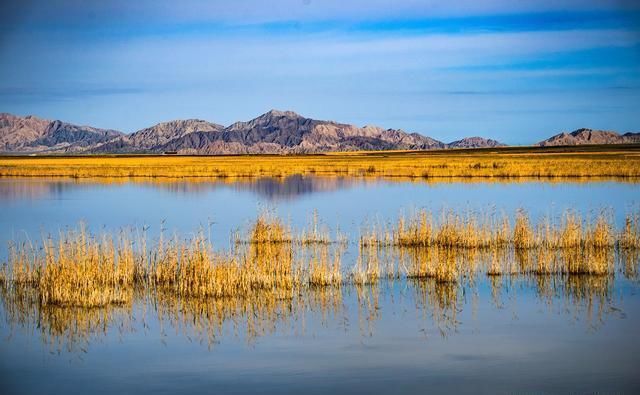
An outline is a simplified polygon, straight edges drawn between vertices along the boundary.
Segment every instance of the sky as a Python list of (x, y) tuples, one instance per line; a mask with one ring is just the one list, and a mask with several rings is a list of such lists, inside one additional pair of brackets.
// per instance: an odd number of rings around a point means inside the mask
[(511, 144), (531, 144), (562, 131), (584, 127), (620, 131), (640, 131), (640, 1), (585, 0), (487, 0), (436, 1), (400, 0), (291, 0), (178, 1), (156, 0), (123, 1), (63, 0), (0, 2), (0, 111), (132, 132), (166, 120), (196, 118), (227, 125), (238, 120), (249, 120), (271, 109), (291, 110), (308, 117), (417, 132), (447, 142), (476, 134)]

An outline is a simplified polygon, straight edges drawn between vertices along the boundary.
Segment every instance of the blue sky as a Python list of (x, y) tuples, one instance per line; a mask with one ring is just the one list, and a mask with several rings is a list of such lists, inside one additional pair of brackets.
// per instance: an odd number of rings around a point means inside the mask
[(131, 132), (169, 119), (200, 118), (227, 125), (235, 120), (248, 120), (272, 108), (292, 110), (306, 116), (362, 125), (371, 124), (421, 133), (445, 141), (478, 134), (513, 144), (530, 144), (561, 131), (584, 127), (640, 132), (640, 3), (632, 1), (515, 1), (497, 0), (481, 1), (301, 0), (172, 1), (156, 0), (124, 1), (49, 0), (0, 4), (0, 111), (56, 119)]

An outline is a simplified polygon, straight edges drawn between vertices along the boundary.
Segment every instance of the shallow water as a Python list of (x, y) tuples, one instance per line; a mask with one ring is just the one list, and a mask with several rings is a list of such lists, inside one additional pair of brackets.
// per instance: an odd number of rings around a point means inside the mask
[[(467, 276), (458, 284), (438, 284), (431, 280), (387, 279), (375, 285), (295, 290), (282, 294), (257, 295), (244, 300), (192, 301), (148, 291), (135, 296), (132, 306), (87, 310), (54, 308), (44, 309), (28, 303), (29, 295), (3, 294), (0, 315), (0, 370), (2, 393), (212, 393), (244, 393), (267, 392), (290, 393), (514, 393), (639, 393), (640, 342), (637, 335), (640, 324), (640, 304), (637, 256), (623, 260), (616, 256), (616, 268), (611, 276), (488, 276), (483, 272)], [(236, 182), (123, 182), (106, 184), (93, 180), (0, 179), (0, 241), (51, 234), (84, 220), (94, 230), (150, 225), (149, 235), (156, 238), (162, 226), (183, 235), (210, 224), (213, 242), (225, 246), (232, 230), (249, 222), (261, 208), (271, 207), (295, 226), (306, 225), (313, 210), (329, 225), (356, 237), (364, 221), (394, 219), (400, 211), (418, 208), (513, 212), (520, 207), (527, 209), (533, 218), (558, 215), (568, 207), (584, 214), (604, 208), (612, 208), (616, 225), (622, 225), (626, 211), (639, 208), (640, 185), (609, 181), (585, 183), (552, 183), (535, 181), (519, 183), (412, 183), (384, 180), (294, 178)]]
[(344, 232), (356, 237), (365, 223), (394, 221), (400, 213), (426, 207), (437, 214), (443, 210), (507, 213), (511, 217), (518, 208), (525, 208), (534, 219), (544, 216), (556, 217), (568, 209), (574, 209), (586, 216), (602, 209), (613, 209), (617, 225), (621, 225), (627, 212), (640, 209), (640, 184), (609, 181), (584, 183), (531, 181), (525, 182), (470, 182), (466, 181), (433, 183), (347, 178), (290, 177), (283, 179), (265, 179), (230, 182), (218, 181), (198, 182), (178, 181), (122, 181), (115, 183), (104, 183), (97, 180), (0, 178), (0, 244), (26, 237), (37, 240), (44, 234), (55, 233), (68, 227), (75, 227), (82, 221), (95, 231), (148, 226), (150, 236), (157, 236), (161, 229), (182, 235), (192, 233), (200, 227), (210, 228), (214, 243), (226, 246), (232, 230), (246, 226), (263, 209), (273, 209), (281, 217), (300, 228), (309, 223), (313, 210), (333, 230), (338, 227)]

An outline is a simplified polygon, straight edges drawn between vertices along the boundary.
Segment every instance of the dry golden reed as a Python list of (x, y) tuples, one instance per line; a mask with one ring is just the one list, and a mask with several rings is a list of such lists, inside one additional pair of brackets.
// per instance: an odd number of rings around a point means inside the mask
[(37, 250), (31, 245), (25, 244), (10, 247), (11, 280), (15, 283), (36, 286), (39, 291), (40, 302), (44, 305), (78, 305), (89, 307), (111, 304), (123, 304), (131, 301), (131, 289), (139, 260), (133, 251), (129, 241), (123, 234), (116, 243), (108, 234), (98, 239), (87, 233), (83, 225), (79, 230), (60, 234), (58, 240), (54, 242), (51, 238), (45, 239), (41, 249)]
[(611, 215), (608, 211), (602, 211), (592, 218), (584, 219), (573, 211), (563, 213), (559, 222), (553, 222), (547, 218), (543, 219), (536, 225), (532, 224), (526, 211), (520, 209), (516, 213), (513, 228), (508, 217), (504, 215), (469, 213), (465, 215), (455, 213), (451, 211), (443, 211), (438, 220), (431, 212), (422, 209), (407, 217), (401, 215), (396, 224), (388, 227), (375, 225), (363, 230), (360, 243), (364, 245), (394, 246), (413, 247), (411, 246), (476, 249), (513, 247), (517, 249), (525, 249), (543, 246), (549, 248), (600, 247), (610, 247), (616, 244), (633, 246), (638, 236), (637, 218), (634, 223), (630, 216), (624, 229), (619, 235), (614, 231)]
[(619, 237), (619, 242), (621, 247), (627, 249), (635, 249), (640, 248), (640, 213), (636, 213), (632, 215), (628, 214), (625, 220), (625, 225)]
[(456, 283), (463, 277), (472, 278), (479, 267), (485, 268), (488, 275), (518, 274), (537, 275), (568, 274), (606, 275), (612, 273), (615, 249), (632, 251), (639, 246), (638, 215), (630, 215), (621, 231), (614, 230), (611, 212), (602, 211), (585, 219), (571, 210), (563, 213), (557, 222), (544, 218), (533, 225), (526, 212), (519, 210), (512, 221), (505, 215), (444, 212), (438, 217), (422, 209), (407, 217), (401, 216), (394, 225), (366, 227), (357, 245), (358, 253), (354, 266), (344, 270), (341, 258), (348, 247), (346, 236), (339, 234), (332, 240), (315, 213), (307, 230), (295, 232), (275, 215), (262, 212), (251, 225), (245, 236), (237, 234), (230, 250), (216, 250), (202, 230), (189, 240), (160, 238), (157, 244), (148, 249), (144, 233), (134, 238), (124, 231), (114, 237), (110, 235), (93, 236), (82, 225), (78, 229), (62, 233), (55, 239), (45, 238), (40, 248), (28, 243), (10, 246), (8, 264), (0, 273), (0, 282), (35, 288), (41, 305), (91, 307), (118, 304), (130, 304), (136, 289), (156, 289), (186, 297), (213, 298), (239, 297), (257, 292), (277, 292), (313, 287), (374, 284), (384, 278), (431, 278), (440, 283)]
[(293, 175), (429, 178), (472, 177), (495, 178), (532, 177), (614, 177), (632, 178), (640, 177), (640, 156), (636, 147), (578, 147), (569, 152), (562, 148), (540, 148), (514, 147), (485, 150), (399, 151), (340, 153), (312, 155), (274, 155), (208, 156), (178, 156), (174, 157), (135, 155), (126, 156), (44, 157), (0, 157), (0, 176), (63, 176), (80, 178), (93, 177), (117, 178), (122, 177), (281, 177)]

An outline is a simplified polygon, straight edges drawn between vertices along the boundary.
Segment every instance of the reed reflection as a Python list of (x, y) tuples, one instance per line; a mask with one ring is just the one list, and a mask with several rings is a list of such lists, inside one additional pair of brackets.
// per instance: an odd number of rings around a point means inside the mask
[[(227, 337), (239, 338), (251, 345), (263, 337), (282, 333), (303, 336), (318, 325), (328, 328), (342, 327), (347, 332), (355, 329), (362, 338), (375, 337), (376, 326), (387, 308), (394, 308), (380, 301), (384, 293), (396, 292), (391, 284), (397, 284), (412, 296), (417, 317), (421, 317), (427, 331), (446, 337), (454, 336), (462, 324), (458, 317), (470, 306), (463, 296), (466, 293), (489, 299), (494, 306), (501, 309), (508, 304), (513, 314), (517, 313), (520, 298), (531, 298), (530, 290), (534, 290), (534, 297), (552, 314), (560, 313), (570, 320), (581, 321), (589, 328), (597, 331), (608, 319), (624, 316), (618, 308), (615, 293), (616, 280), (614, 275), (582, 275), (560, 274), (553, 275), (519, 274), (510, 276), (489, 276), (459, 283), (438, 281), (434, 278), (384, 279), (375, 283), (268, 290), (255, 290), (242, 296), (220, 297), (201, 297), (185, 296), (159, 288), (143, 292), (135, 292), (131, 304), (88, 308), (80, 307), (42, 305), (32, 287), (4, 283), (1, 288), (2, 310), (6, 324), (12, 332), (18, 330), (29, 335), (39, 335), (44, 345), (53, 353), (83, 353), (88, 351), (92, 342), (114, 336), (121, 338), (134, 331), (145, 331), (146, 335), (160, 336), (163, 342), (171, 341), (173, 336), (184, 337), (212, 350)], [(402, 309), (411, 309), (402, 298), (394, 298)], [(490, 295), (482, 295), (480, 287), (489, 284)], [(356, 328), (349, 325), (348, 321), (357, 322)]]

